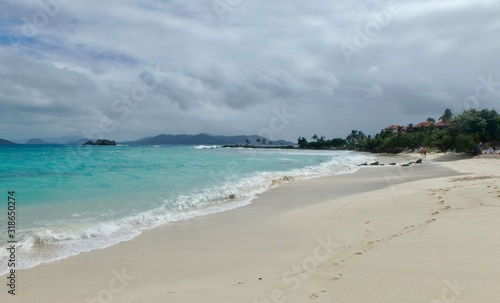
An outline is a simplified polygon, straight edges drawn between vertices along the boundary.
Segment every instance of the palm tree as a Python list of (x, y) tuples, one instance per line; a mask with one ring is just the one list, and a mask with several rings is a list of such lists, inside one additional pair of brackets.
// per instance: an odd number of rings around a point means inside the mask
[(247, 147), (250, 143), (250, 142), (247, 138), (246, 140), (245, 143), (246, 141), (246, 145)]
[(451, 110), (448, 108), (447, 108), (444, 113), (439, 119), (441, 121), (445, 123), (448, 123), (450, 121), (453, 116)]
[(257, 144), (261, 142), (260, 138), (257, 138), (256, 141)]
[(435, 123), (435, 119), (434, 119), (430, 117), (429, 118), (428, 117), (426, 121), (431, 123), (432, 124), (433, 124)]
[(312, 137), (313, 140), (317, 141), (318, 139), (318, 137), (315, 133)]
[(262, 144), (265, 145), (267, 140), (264, 138), (262, 140)]
[(298, 146), (299, 144), (299, 148), (306, 148), (308, 144), (307, 140), (303, 137), (299, 137), (297, 144)]

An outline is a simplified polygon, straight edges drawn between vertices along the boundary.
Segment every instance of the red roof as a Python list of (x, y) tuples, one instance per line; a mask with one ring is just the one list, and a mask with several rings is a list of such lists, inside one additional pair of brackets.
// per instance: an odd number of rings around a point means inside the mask
[(400, 126), (398, 125), (393, 125), (395, 124), (391, 125), (385, 128), (385, 130), (398, 130)]
[(395, 124), (391, 125), (385, 128), (385, 130), (394, 130), (399, 131), (400, 127), (402, 131), (407, 131), (408, 127), (407, 126), (393, 125)]
[(429, 127), (433, 124), (432, 123), (427, 121), (423, 122), (421, 122), (414, 126), (413, 128)]
[(447, 127), (449, 124), (442, 121), (439, 122), (434, 125), (437, 127)]

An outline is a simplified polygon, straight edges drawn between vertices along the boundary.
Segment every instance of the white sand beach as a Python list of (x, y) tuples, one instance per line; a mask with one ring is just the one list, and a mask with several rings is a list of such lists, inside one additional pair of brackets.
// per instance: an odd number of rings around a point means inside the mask
[[(79, 255), (17, 272), (17, 296), (8, 295), (5, 283), (0, 294), (0, 302), (136, 302), (274, 302), (385, 302), (496, 302), (500, 296), (498, 285), (500, 241), (500, 159), (464, 159), (451, 155), (428, 155), (423, 164), (402, 168), (398, 166), (364, 167), (355, 173), (283, 184), (260, 195), (252, 204), (233, 210), (165, 225), (145, 232), (137, 238), (108, 248)], [(391, 158), (405, 162), (407, 158), (397, 156)]]

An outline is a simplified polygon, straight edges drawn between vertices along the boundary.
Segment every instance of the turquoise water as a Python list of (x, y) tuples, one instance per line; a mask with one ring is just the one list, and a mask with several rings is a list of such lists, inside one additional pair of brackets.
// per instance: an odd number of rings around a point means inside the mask
[[(7, 201), (7, 192), (15, 189), (17, 202), (17, 222), (16, 230), (18, 269), (63, 258), (83, 252), (106, 247), (133, 238), (145, 230), (166, 223), (226, 210), (248, 204), (257, 195), (283, 182), (283, 177), (299, 180), (355, 171), (357, 164), (367, 161), (366, 156), (346, 151), (324, 151), (205, 148), (191, 146), (145, 147), (129, 146), (2, 146), (0, 150), (0, 197)], [(7, 202), (0, 211), (0, 253), (0, 274), (7, 272)]]

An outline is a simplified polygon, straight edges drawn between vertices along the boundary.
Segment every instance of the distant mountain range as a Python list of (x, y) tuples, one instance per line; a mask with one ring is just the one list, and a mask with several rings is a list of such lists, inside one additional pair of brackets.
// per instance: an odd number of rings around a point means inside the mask
[[(196, 135), (188, 135), (184, 134), (178, 135), (169, 135), (163, 134), (156, 136), (142, 138), (134, 141), (118, 142), (118, 144), (129, 145), (235, 145), (240, 144), (244, 145), (248, 142), (252, 145), (259, 145), (263, 143), (269, 144), (270, 141), (273, 146), (286, 145), (295, 145), (295, 143), (290, 141), (280, 140), (272, 141), (261, 136), (256, 135), (220, 136), (201, 133)], [(65, 136), (64, 137), (34, 138), (29, 140), (24, 144), (31, 145), (56, 145), (60, 144), (65, 145), (81, 145), (90, 140), (79, 136)], [(6, 140), (0, 138), (0, 144), (16, 144), (16, 143)]]
[(88, 141), (88, 139), (80, 136), (64, 136), (62, 137), (53, 137), (43, 138), (42, 140), (46, 142), (48, 142), (48, 144), (55, 144), (76, 145), (80, 145)]
[(31, 145), (80, 145), (88, 141), (89, 140), (85, 138), (80, 136), (65, 136), (61, 137), (57, 137), (39, 138), (34, 138), (29, 140), (24, 144)]
[(135, 141), (123, 142), (120, 144), (135, 145), (225, 145), (246, 144), (248, 139), (249, 144), (262, 144), (262, 142), (272, 143), (272, 145), (295, 145), (295, 143), (282, 140), (270, 141), (269, 139), (256, 135), (252, 135), (222, 136), (205, 134), (192, 135), (169, 135), (163, 134), (153, 137), (146, 137)]

